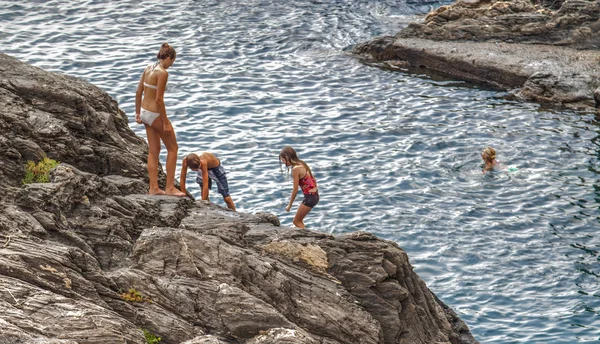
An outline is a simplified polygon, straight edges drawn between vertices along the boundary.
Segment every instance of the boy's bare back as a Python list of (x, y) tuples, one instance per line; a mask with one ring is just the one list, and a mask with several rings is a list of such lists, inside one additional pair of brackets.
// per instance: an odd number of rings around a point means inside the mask
[(220, 161), (216, 156), (211, 153), (207, 152), (203, 152), (200, 154), (198, 154), (201, 163), (206, 165), (207, 169), (210, 169), (218, 167), (220, 165)]

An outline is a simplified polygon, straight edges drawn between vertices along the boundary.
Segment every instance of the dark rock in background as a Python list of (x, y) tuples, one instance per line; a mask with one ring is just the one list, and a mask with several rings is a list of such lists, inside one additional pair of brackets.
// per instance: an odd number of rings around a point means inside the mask
[(493, 41), (512, 43), (528, 43), (578, 47), (600, 48), (594, 44), (598, 41), (597, 33), (600, 28), (600, 1), (576, 0), (542, 2), (537, 5), (527, 0), (496, 1), (484, 0), (475, 0), (471, 1), (463, 0), (447, 6), (442, 6), (428, 14), (423, 23), (413, 23), (396, 35), (397, 38), (408, 38), (417, 37), (448, 41), (452, 40)]
[(463, 0), (447, 6), (441, 6), (427, 15), (422, 23), (413, 23), (395, 35), (382, 37), (356, 46), (353, 51), (367, 63), (386, 68), (401, 70), (422, 67), (449, 77), (487, 85), (513, 91), (513, 95), (518, 99), (540, 103), (546, 106), (588, 112), (595, 112), (594, 90), (600, 86), (600, 0), (593, 1), (579, 0), (530, 2), (526, 0), (498, 1), (480, 0)]

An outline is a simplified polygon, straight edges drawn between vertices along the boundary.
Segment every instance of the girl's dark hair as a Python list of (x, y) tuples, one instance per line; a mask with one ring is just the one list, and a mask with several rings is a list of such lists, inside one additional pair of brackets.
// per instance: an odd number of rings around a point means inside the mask
[(159, 59), (164, 59), (170, 56), (173, 61), (176, 57), (176, 53), (175, 49), (165, 42), (161, 46), (160, 50), (157, 55), (158, 60)]
[(308, 165), (302, 160), (299, 159), (296, 152), (293, 148), (289, 146), (285, 146), (281, 151), (279, 156), (280, 158), (280, 169), (281, 167), (281, 159), (288, 160), (292, 166), (301, 164), (307, 171), (311, 176), (313, 176), (312, 172)]

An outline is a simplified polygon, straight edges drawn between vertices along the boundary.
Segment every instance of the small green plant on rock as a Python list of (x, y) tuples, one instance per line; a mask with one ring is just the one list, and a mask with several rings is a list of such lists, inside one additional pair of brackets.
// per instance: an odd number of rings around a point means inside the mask
[(121, 294), (121, 298), (126, 301), (133, 302), (147, 302), (151, 303), (152, 301), (148, 296), (144, 296), (138, 291), (134, 288), (130, 288), (129, 291)]
[(45, 183), (49, 182), (49, 173), (52, 168), (56, 167), (60, 163), (57, 161), (46, 157), (36, 164), (34, 161), (28, 161), (25, 167), (25, 176), (22, 182), (23, 185), (33, 183)]
[(160, 339), (162, 338), (158, 337), (149, 331), (145, 329), (142, 329), (143, 332), (147, 343), (150, 344), (156, 344), (160, 342), (162, 340)]

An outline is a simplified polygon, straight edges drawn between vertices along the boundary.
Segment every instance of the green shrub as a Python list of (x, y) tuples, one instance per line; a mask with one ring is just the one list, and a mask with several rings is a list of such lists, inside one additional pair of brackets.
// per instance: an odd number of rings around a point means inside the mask
[(161, 340), (161, 338), (157, 336), (145, 329), (142, 329), (143, 332), (147, 343), (150, 344), (156, 344), (160, 342)]
[(49, 173), (51, 169), (57, 166), (59, 162), (52, 159), (46, 157), (41, 161), (36, 164), (34, 161), (28, 161), (25, 167), (25, 176), (21, 184), (40, 183), (45, 183), (49, 182)]

